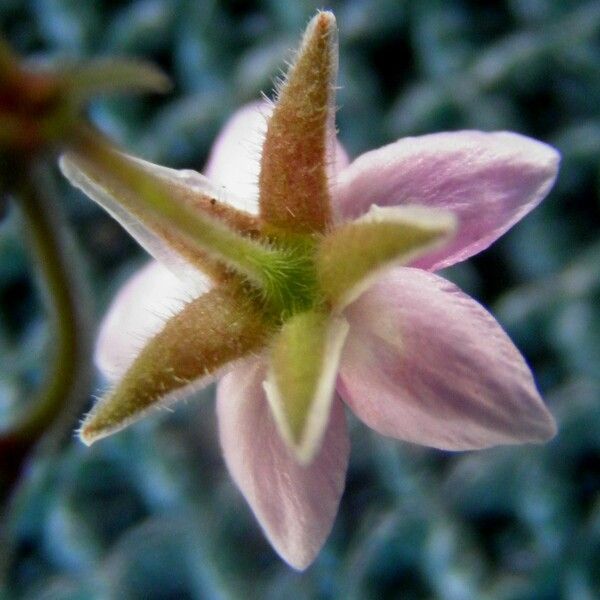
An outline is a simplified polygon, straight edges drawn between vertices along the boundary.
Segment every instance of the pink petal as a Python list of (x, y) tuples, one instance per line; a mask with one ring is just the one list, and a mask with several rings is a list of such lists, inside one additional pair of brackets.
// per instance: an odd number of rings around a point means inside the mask
[[(189, 283), (185, 283), (160, 263), (151, 261), (127, 280), (113, 300), (110, 307), (101, 324), (95, 351), (95, 362), (102, 373), (112, 382), (121, 378), (147, 340), (161, 329), (167, 319), (181, 308), (184, 303), (202, 291), (198, 288), (190, 288)], [(205, 283), (206, 289), (209, 284), (206, 279)]]
[(522, 356), (492, 316), (480, 305), (449, 282), (431, 273), (411, 268), (392, 269), (345, 311), (351, 327), (342, 358), (337, 390), (359, 418), (381, 434), (433, 447), (450, 450), (476, 449), (502, 444), (545, 441), (555, 434), (555, 423), (540, 398), (531, 373)]
[(321, 450), (310, 465), (302, 466), (297, 462), (280, 437), (270, 411), (263, 387), (266, 368), (261, 360), (245, 362), (225, 376), (218, 385), (217, 406), (221, 443), (226, 463), (233, 478), (253, 510), (269, 541), (282, 558), (294, 568), (302, 570), (312, 562), (330, 533), (344, 487), (349, 451), (349, 444), (343, 407), (338, 398), (334, 400), (330, 419)]
[(270, 106), (265, 102), (254, 102), (243, 107), (235, 113), (226, 123), (214, 143), (207, 163), (204, 170), (205, 175), (215, 184), (222, 186), (230, 193), (241, 198), (240, 204), (236, 207), (255, 214), (258, 212), (258, 182), (262, 144), (266, 132), (267, 120), (271, 110)]
[(473, 131), (451, 132), (404, 139), (360, 156), (341, 174), (338, 183), (338, 200), (341, 212), (347, 218), (354, 218), (366, 212), (372, 204), (383, 206), (411, 204), (442, 208), (454, 212), (459, 222), (458, 234), (449, 244), (417, 260), (413, 265), (432, 270), (439, 269), (463, 260), (485, 249), (538, 204), (550, 190), (557, 174), (559, 155), (551, 146), (510, 132), (488, 133)]
[[(268, 119), (272, 111), (272, 105), (265, 101), (257, 101), (242, 107), (228, 120), (213, 145), (204, 173), (215, 184), (224, 188), (230, 194), (239, 198), (234, 206), (254, 214), (258, 214), (258, 185), (262, 147), (266, 132)], [(349, 161), (344, 148), (338, 142), (336, 148), (336, 159), (332, 169), (336, 173), (345, 168)]]

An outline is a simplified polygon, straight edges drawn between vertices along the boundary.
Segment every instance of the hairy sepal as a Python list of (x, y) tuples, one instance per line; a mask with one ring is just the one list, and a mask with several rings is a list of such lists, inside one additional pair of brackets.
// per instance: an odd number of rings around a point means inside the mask
[(380, 270), (394, 264), (406, 264), (447, 241), (455, 229), (455, 220), (451, 213), (414, 206), (382, 208), (374, 205), (365, 215), (354, 221), (344, 224), (324, 238), (318, 250), (316, 262), (320, 288), (336, 309), (341, 310), (360, 295), (378, 274)]
[(69, 153), (61, 158), (61, 168), (69, 180), (101, 205), (140, 241), (155, 257), (168, 263), (173, 255), (182, 257), (198, 268), (219, 279), (223, 272), (218, 266), (233, 270), (246, 277), (256, 285), (262, 285), (261, 263), (273, 254), (267, 246), (254, 239), (247, 229), (248, 221), (245, 214), (234, 208), (226, 208), (210, 194), (212, 190), (207, 184), (206, 193), (184, 184), (162, 167), (150, 168), (150, 164), (120, 153), (102, 144), (92, 141), (82, 144), (78, 153)]
[(249, 300), (242, 290), (222, 286), (213, 289), (189, 303), (180, 311), (166, 322), (164, 328), (146, 344), (115, 389), (99, 400), (83, 423), (80, 432), (81, 439), (88, 445), (99, 439), (118, 431), (141, 418), (153, 408), (165, 406), (208, 384), (236, 361), (261, 348), (269, 331), (253, 302)]
[(271, 348), (269, 368), (264, 388), (281, 436), (301, 464), (309, 464), (319, 450), (330, 414), (340, 356), (348, 331), (348, 324), (342, 317), (334, 317), (314, 311), (308, 311), (295, 315), (286, 322), (274, 340)]
[(334, 161), (335, 141), (334, 112), (335, 82), (337, 74), (337, 35), (335, 19), (331, 12), (320, 12), (310, 22), (295, 60), (279, 90), (275, 106), (269, 121), (263, 148), (259, 181), (261, 217), (272, 226), (299, 233), (323, 232), (330, 226), (332, 218), (328, 174), (328, 167)]

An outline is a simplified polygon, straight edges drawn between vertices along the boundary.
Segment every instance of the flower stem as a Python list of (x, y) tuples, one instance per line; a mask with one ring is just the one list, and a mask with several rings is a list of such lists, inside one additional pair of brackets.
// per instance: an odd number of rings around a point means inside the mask
[[(41, 281), (42, 292), (51, 325), (52, 353), (44, 381), (26, 413), (7, 431), (0, 436), (0, 475), (18, 476), (18, 467), (26, 452), (56, 420), (66, 407), (70, 409), (64, 418), (69, 418), (80, 409), (78, 400), (85, 399), (90, 371), (91, 335), (87, 313), (86, 293), (82, 288), (73, 259), (74, 251), (67, 238), (58, 205), (51, 201), (50, 194), (41, 194), (40, 189), (47, 189), (46, 174), (31, 168), (15, 183), (13, 195), (19, 206), (35, 264)], [(9, 487), (3, 480), (2, 490), (8, 491)]]

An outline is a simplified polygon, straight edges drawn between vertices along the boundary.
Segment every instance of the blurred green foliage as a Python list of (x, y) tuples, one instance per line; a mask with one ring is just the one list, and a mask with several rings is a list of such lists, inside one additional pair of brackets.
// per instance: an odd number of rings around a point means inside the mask
[[(7, 524), (11, 543), (2, 550), (8, 567), (3, 592), (9, 598), (48, 599), (268, 598), (404, 599), (593, 600), (600, 591), (600, 2), (568, 0), (510, 0), (482, 3), (472, 0), (353, 0), (330, 2), (340, 26), (339, 136), (353, 155), (403, 136), (457, 128), (510, 129), (555, 144), (564, 156), (559, 181), (545, 203), (484, 254), (446, 274), (491, 308), (530, 361), (561, 432), (548, 446), (503, 448), (476, 453), (450, 454), (382, 439), (353, 420), (351, 468), (334, 533), (314, 565), (305, 574), (294, 573), (275, 556), (224, 469), (218, 450), (211, 389), (173, 414), (159, 415), (89, 449), (75, 441), (58, 454), (36, 456), (30, 463)], [(134, 0), (4, 0), (0, 5), (0, 28), (18, 51), (36, 60), (61, 62), (70, 57), (137, 56), (154, 61), (173, 77), (175, 93), (163, 97), (98, 100), (90, 107), (90, 119), (130, 151), (169, 166), (201, 168), (220, 125), (234, 109), (269, 88), (318, 3), (294, 0)], [(7, 420), (45, 360), (47, 336), (18, 235), (18, 223), (10, 212), (0, 225), (0, 418)], [(61, 191), (89, 263), (99, 317), (121, 282), (142, 261), (142, 253), (121, 229), (94, 205), (60, 181)]]

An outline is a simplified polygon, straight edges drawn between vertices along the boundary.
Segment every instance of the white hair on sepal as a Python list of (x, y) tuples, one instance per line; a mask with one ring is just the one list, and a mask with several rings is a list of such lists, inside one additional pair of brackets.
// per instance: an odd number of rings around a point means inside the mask
[[(279, 90), (281, 86), (285, 84), (287, 80), (287, 76), (288, 70), (286, 70), (282, 67), (279, 67), (277, 73), (273, 77), (273, 84), (275, 92)], [(291, 64), (288, 68), (291, 68)]]
[(298, 53), (298, 49), (289, 49), (288, 53), (292, 56), (292, 60), (284, 60), (284, 65), (288, 68), (279, 67), (277, 74), (273, 76), (273, 81), (272, 85), (273, 89), (273, 99), (274, 105), (279, 98), (282, 89), (285, 85), (288, 79), (288, 75), (293, 68), (295, 63), (295, 59)]
[[(159, 334), (165, 327), (168, 321), (170, 320), (186, 308), (186, 306), (196, 299), (190, 291), (186, 290), (187, 298), (172, 297), (168, 298), (163, 298), (161, 302), (154, 306), (145, 307), (144, 311), (149, 314), (153, 315), (156, 323), (161, 323), (150, 333), (145, 335), (142, 331), (132, 332), (131, 335), (137, 338), (139, 343), (135, 356), (139, 354), (148, 341), (153, 337)], [(161, 308), (160, 304), (164, 305)]]
[[(139, 418), (141, 418), (153, 410), (174, 410), (170, 408), (175, 403), (192, 399), (194, 394), (205, 388), (219, 379), (239, 365), (243, 363), (254, 352), (250, 351), (246, 356), (233, 360), (227, 362), (220, 367), (212, 371), (205, 369), (204, 374), (192, 380), (187, 380), (180, 378), (183, 384), (182, 386), (166, 394), (156, 402), (139, 413)], [(138, 421), (138, 416), (134, 420)]]
[[(74, 429), (73, 434), (74, 438), (78, 439), (83, 441), (82, 434), (82, 429), (85, 423), (88, 419), (92, 413), (94, 408), (102, 398), (104, 394), (100, 396), (96, 394), (89, 394), (92, 401), (92, 406), (89, 411), (83, 414), (78, 420), (78, 426)], [(108, 392), (110, 388), (115, 386), (106, 386), (106, 392)], [(84, 444), (89, 445), (85, 441)]]
[(152, 404), (144, 408), (135, 414), (90, 440), (86, 440), (83, 434), (83, 428), (86, 423), (99, 410), (101, 401), (116, 389), (116, 385), (107, 386), (106, 392), (100, 397), (95, 397), (95, 401), (90, 411), (80, 421), (79, 427), (75, 433), (83, 443), (89, 446), (96, 441), (113, 434), (140, 420), (149, 414), (163, 410), (173, 411), (172, 405), (178, 402), (191, 400), (196, 393), (213, 383), (248, 360), (257, 360), (263, 358), (266, 350), (251, 350), (244, 356), (227, 362), (212, 372), (205, 370), (204, 374), (190, 381), (181, 378), (182, 386), (158, 399)]
[(162, 410), (173, 412), (172, 405), (177, 402), (187, 399), (197, 392), (210, 384), (219, 376), (216, 371), (212, 373), (206, 373), (202, 376), (194, 380), (187, 383), (182, 379), (183, 385), (159, 398), (154, 402), (109, 428), (96, 435), (91, 439), (86, 439), (83, 431), (87, 422), (92, 419), (101, 407), (102, 400), (111, 394), (117, 388), (113, 384), (102, 397), (97, 400), (90, 410), (81, 421), (76, 433), (81, 441), (88, 446), (97, 441), (116, 433), (137, 422), (154, 412)]
[[(327, 11), (322, 10), (318, 10), (317, 15), (310, 18), (305, 29), (300, 45), (289, 49), (287, 53), (290, 57), (282, 62), (287, 68), (285, 71), (280, 68), (280, 75), (274, 78), (274, 90), (276, 99), (278, 99), (281, 90), (287, 81), (289, 75), (295, 67), (298, 59), (302, 53), (313, 30), (318, 16)], [(337, 44), (333, 43), (331, 51), (334, 55), (332, 63), (334, 73), (337, 73)], [(330, 29), (329, 35), (333, 34), (337, 41), (337, 27)]]
[[(344, 161), (345, 156), (338, 157), (337, 131), (335, 123), (335, 116), (339, 108), (335, 103), (336, 93), (340, 87), (336, 84), (338, 69), (337, 36), (337, 27), (333, 27), (327, 32), (330, 37), (329, 49), (331, 65), (330, 73), (327, 111), (328, 115), (326, 148), (324, 158), (329, 190), (333, 200), (336, 192), (338, 172), (342, 170), (338, 167), (340, 157)], [(310, 19), (300, 45), (294, 49), (289, 50), (290, 58), (283, 61), (288, 70), (280, 70), (280, 74), (274, 78), (274, 91), (275, 101), (279, 100), (281, 94), (296, 65), (298, 58), (302, 53), (314, 28), (319, 16), (326, 11), (320, 10), (315, 17)], [(337, 220), (335, 202), (333, 202), (334, 219)]]
[[(94, 360), (100, 371), (110, 380), (118, 380), (131, 365), (149, 339), (161, 331), (169, 320), (185, 308), (187, 304), (210, 290), (212, 286), (207, 279), (198, 280), (193, 287), (185, 284), (167, 268), (148, 262), (144, 268), (128, 280), (114, 299), (100, 329)], [(131, 304), (132, 293), (143, 301), (134, 303), (134, 311), (122, 309)], [(154, 285), (149, 289), (149, 276)]]
[(267, 108), (269, 112), (275, 108), (276, 104), (274, 100), (263, 91), (260, 92), (261, 98), (261, 106), (257, 107), (260, 114), (264, 116), (267, 121), (270, 115), (263, 112), (263, 105), (268, 105), (264, 108)]

